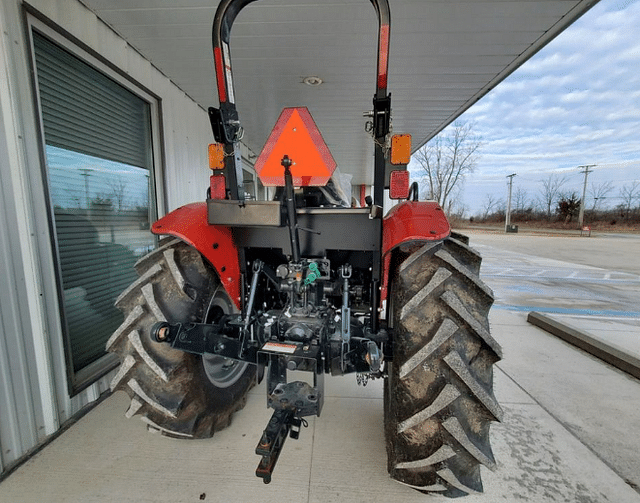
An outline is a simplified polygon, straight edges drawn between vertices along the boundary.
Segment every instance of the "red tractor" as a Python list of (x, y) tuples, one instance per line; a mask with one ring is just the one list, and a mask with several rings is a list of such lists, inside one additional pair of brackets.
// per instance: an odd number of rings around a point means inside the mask
[[(373, 196), (365, 207), (352, 208), (349, 201), (342, 201), (331, 177), (335, 164), (306, 107), (285, 109), (255, 166), (263, 183), (277, 187), (274, 201), (245, 200), (239, 152), (240, 123), (235, 103), (228, 45), (231, 27), (239, 11), (254, 0), (222, 0), (214, 17), (213, 44), (220, 107), (208, 109), (216, 144), (210, 145), (210, 167), (214, 170), (206, 201), (181, 207), (153, 224), (153, 233), (167, 236), (157, 249), (135, 264), (140, 276), (115, 302), (126, 318), (106, 345), (122, 360), (111, 389), (125, 389), (132, 399), (126, 417), (140, 414), (149, 427), (174, 438), (206, 438), (229, 424), (233, 413), (244, 407), (250, 387), (265, 378), (269, 407), (275, 410), (255, 449), (262, 458), (255, 473), (268, 484), (286, 437), (297, 438), (306, 416), (320, 415), (324, 401), (323, 376), (355, 374), (359, 383), (384, 378), (384, 424), (390, 477), (420, 491), (455, 496), (481, 491), (480, 465), (496, 467), (489, 441), (489, 425), (503, 414), (493, 394), (492, 368), (502, 351), (489, 332), (488, 312), (493, 301), (492, 292), (479, 278), (480, 258), (463, 236), (452, 233), (443, 211), (435, 202), (419, 202), (417, 183), (410, 186), (406, 167), (410, 146), (405, 136), (390, 138), (391, 96), (387, 92), (387, 80), (390, 15), (387, 0), (371, 0), (379, 18), (378, 57), (375, 94), (369, 120), (375, 152)], [(385, 187), (399, 203), (385, 216), (381, 215)], [(288, 382), (288, 371), (309, 372), (309, 380)]]

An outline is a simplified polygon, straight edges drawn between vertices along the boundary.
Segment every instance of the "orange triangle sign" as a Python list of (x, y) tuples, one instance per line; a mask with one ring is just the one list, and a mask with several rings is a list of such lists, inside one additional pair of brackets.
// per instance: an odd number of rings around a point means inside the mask
[(325, 185), (335, 169), (336, 164), (314, 121), (306, 107), (284, 108), (254, 166), (263, 186), (284, 186), (284, 169), (281, 163), (282, 159), (286, 154), (292, 161), (291, 171), (294, 186), (321, 186)]

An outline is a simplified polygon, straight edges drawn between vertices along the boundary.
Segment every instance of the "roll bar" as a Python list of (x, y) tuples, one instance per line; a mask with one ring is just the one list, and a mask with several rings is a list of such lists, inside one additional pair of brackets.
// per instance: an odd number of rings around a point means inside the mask
[[(231, 199), (244, 200), (239, 150), (233, 145), (238, 142), (241, 129), (235, 99), (229, 44), (231, 28), (239, 12), (249, 4), (258, 0), (221, 0), (215, 15), (212, 29), (213, 51), (220, 108), (209, 108), (209, 116), (216, 141), (225, 145), (225, 167)], [(390, 12), (388, 0), (370, 0), (376, 11), (378, 19), (378, 49), (376, 87), (373, 102), (373, 132), (375, 140), (374, 183), (373, 203), (382, 206), (383, 200), (385, 161), (382, 146), (389, 131), (390, 119), (390, 97), (387, 93), (388, 62), (390, 31)]]

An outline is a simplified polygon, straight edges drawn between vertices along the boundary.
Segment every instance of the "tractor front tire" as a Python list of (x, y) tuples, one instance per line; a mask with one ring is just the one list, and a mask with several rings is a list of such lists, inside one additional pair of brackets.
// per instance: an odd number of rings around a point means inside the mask
[(493, 394), (493, 364), (501, 358), (501, 348), (489, 333), (488, 313), (493, 301), (493, 292), (479, 279), (480, 255), (463, 242), (450, 237), (442, 241), (429, 243), (396, 256), (396, 268), (391, 287), (391, 321), (393, 328), (393, 361), (389, 364), (385, 387), (385, 431), (388, 459), (388, 469), (391, 477), (422, 492), (455, 497), (482, 491), (480, 464), (494, 470), (496, 465), (489, 442), (489, 422), (502, 419), (502, 411)]
[(221, 315), (234, 312), (235, 306), (222, 287), (215, 272), (197, 250), (178, 240), (173, 240), (153, 251), (138, 261), (136, 268), (140, 277), (117, 298), (116, 305), (124, 314), (124, 321), (107, 342), (107, 350), (116, 353), (120, 359), (120, 366), (111, 383), (111, 390), (125, 390), (131, 398), (131, 403), (125, 415), (129, 418), (138, 413), (151, 430), (176, 438), (207, 438), (230, 424), (232, 414), (245, 406), (248, 391), (255, 383), (255, 366), (213, 356), (203, 357), (172, 349), (168, 344), (156, 342), (149, 332), (155, 323), (165, 321), (170, 323), (215, 322)]

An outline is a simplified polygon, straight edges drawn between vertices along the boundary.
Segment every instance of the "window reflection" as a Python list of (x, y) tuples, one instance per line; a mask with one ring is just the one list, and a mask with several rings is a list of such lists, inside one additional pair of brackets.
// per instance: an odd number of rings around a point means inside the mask
[(154, 239), (150, 231), (150, 174), (148, 170), (47, 145), (46, 150), (51, 197), (54, 210), (55, 225), (64, 294), (65, 315), (71, 347), (75, 372), (104, 355), (104, 346), (109, 336), (124, 320), (114, 305), (115, 298), (137, 277), (133, 266), (137, 259), (154, 248)]

